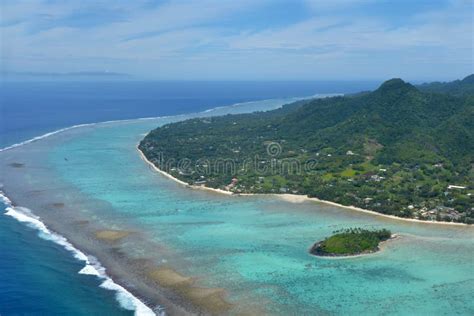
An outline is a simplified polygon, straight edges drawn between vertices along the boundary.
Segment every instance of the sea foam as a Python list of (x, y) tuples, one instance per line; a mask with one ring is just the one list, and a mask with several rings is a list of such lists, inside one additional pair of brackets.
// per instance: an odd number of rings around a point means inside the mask
[[(63, 128), (53, 131), (44, 134), (27, 140), (22, 142), (18, 143), (2, 148), (0, 148), (0, 152), (6, 151), (11, 149), (35, 142), (53, 135), (77, 128), (82, 127), (92, 126), (100, 124), (105, 124), (123, 122), (139, 121), (144, 120), (164, 119), (174, 117), (176, 118), (183, 117), (194, 114), (206, 114), (212, 112), (217, 111), (224, 108), (230, 108), (257, 103), (266, 102), (273, 100), (283, 100), (281, 99), (266, 99), (264, 100), (252, 101), (235, 103), (231, 105), (221, 106), (216, 107), (199, 112), (195, 113), (164, 116), (152, 117), (146, 117), (131, 119), (112, 120), (99, 122), (79, 124)], [(317, 98), (321, 98), (338, 96), (342, 96), (344, 94), (314, 94), (310, 96), (289, 98), (284, 102), (293, 102), (301, 100)], [(283, 106), (283, 102), (281, 106)]]
[(8, 146), (0, 149), (0, 152), (6, 151), (17, 147), (32, 143), (50, 136), (69, 130), (80, 127), (91, 125), (92, 124), (78, 124), (80, 125), (76, 125), (60, 129), (32, 138), (25, 141)]
[[(52, 241), (62, 246), (67, 250), (71, 252), (76, 259), (85, 262), (85, 266), (77, 273), (88, 275), (93, 275), (105, 280), (100, 286), (110, 290), (116, 291), (116, 299), (123, 308), (135, 311), (135, 315), (156, 315), (153, 311), (131, 293), (121, 286), (115, 283), (105, 272), (105, 268), (92, 256), (88, 256), (76, 248), (62, 236), (49, 230), (39, 217), (33, 214), (29, 209), (12, 205), (11, 201), (0, 189), (0, 201), (6, 204), (5, 215), (10, 216), (32, 228), (38, 230), (38, 235), (42, 238)], [(31, 139), (2, 148), (0, 148), (0, 152), (2, 152), (31, 143), (35, 142), (53, 135), (77, 128), (102, 124), (140, 120), (148, 120), (168, 118), (172, 116), (163, 116), (161, 117), (146, 117), (135, 119), (114, 120), (94, 123), (79, 124), (49, 132)], [(200, 112), (203, 114), (219, 110), (226, 107), (232, 107), (259, 102), (260, 101), (251, 101), (249, 102), (236, 103), (232, 105), (217, 107)], [(293, 98), (293, 102), (298, 100), (335, 95), (316, 95), (308, 97)], [(161, 316), (165, 315), (164, 309), (157, 306), (158, 314)], [(173, 117), (186, 117), (182, 113)]]
[[(153, 310), (147, 306), (132, 294), (124, 288), (116, 283), (106, 274), (106, 270), (95, 257), (87, 255), (75, 247), (64, 237), (52, 231), (41, 221), (39, 217), (35, 215), (27, 208), (17, 206), (13, 206), (11, 200), (0, 190), (0, 201), (6, 205), (5, 214), (30, 227), (37, 230), (39, 237), (53, 242), (61, 246), (73, 254), (76, 259), (85, 263), (85, 266), (77, 273), (88, 275), (93, 275), (103, 280), (100, 287), (116, 292), (116, 298), (120, 306), (128, 310), (133, 310), (136, 315), (156, 315)], [(157, 308), (160, 310), (159, 315), (165, 315), (161, 308)]]

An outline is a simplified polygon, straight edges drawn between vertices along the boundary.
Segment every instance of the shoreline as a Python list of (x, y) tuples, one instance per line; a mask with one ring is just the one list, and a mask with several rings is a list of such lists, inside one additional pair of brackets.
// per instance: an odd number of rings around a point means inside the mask
[(465, 223), (434, 221), (428, 221), (411, 218), (404, 218), (380, 213), (370, 210), (364, 209), (354, 206), (347, 206), (334, 202), (320, 199), (313, 197), (309, 197), (306, 195), (290, 194), (286, 193), (282, 194), (268, 193), (233, 193), (233, 192), (220, 189), (211, 188), (204, 186), (191, 185), (183, 181), (160, 169), (147, 159), (143, 152), (139, 148), (137, 144), (136, 148), (142, 160), (148, 164), (154, 170), (164, 176), (182, 185), (192, 189), (201, 190), (227, 195), (240, 196), (266, 196), (279, 198), (287, 202), (294, 203), (314, 202), (334, 206), (353, 211), (382, 217), (388, 219), (389, 219), (420, 224), (437, 225), (459, 226), (466, 227), (471, 227), (473, 226)]
[(184, 186), (192, 189), (201, 190), (217, 193), (227, 195), (237, 195), (232, 192), (223, 190), (221, 189), (217, 189), (211, 188), (204, 186), (191, 185), (181, 180), (162, 170), (157, 167), (150, 161), (149, 161), (137, 145), (136, 148), (142, 160), (146, 163), (155, 171), (169, 179), (170, 179)]
[[(391, 219), (401, 221), (416, 223), (420, 224), (441, 225), (471, 227), (471, 225), (464, 223), (451, 222), (435, 221), (428, 221), (411, 218), (404, 218), (392, 215), (389, 215), (370, 210), (364, 209), (354, 206), (348, 206), (340, 204), (335, 202), (323, 200), (317, 198), (300, 195), (292, 194), (273, 194), (288, 202), (294, 203), (313, 202), (334, 206), (354, 211), (382, 217), (387, 219)], [(254, 193), (249, 195), (255, 195)]]
[[(2, 190), (4, 186), (0, 182), (0, 200), (8, 209), (3, 215), (11, 217), (23, 224), (30, 225), (39, 231), (46, 230), (53, 236), (57, 237), (57, 241), (53, 238), (52, 242), (61, 245), (68, 251), (78, 260), (85, 263), (84, 267), (77, 273), (82, 274), (93, 274), (104, 281), (98, 286), (117, 293), (116, 298), (118, 305), (122, 306), (122, 299), (130, 299), (131, 303), (134, 307), (135, 315), (164, 315), (163, 307), (167, 308), (169, 305), (173, 307), (172, 311), (178, 312), (178, 314), (183, 314), (194, 313), (199, 314), (203, 311), (194, 310), (194, 305), (191, 311), (185, 309), (181, 310), (184, 305), (172, 303), (166, 298), (163, 299), (169, 303), (152, 307), (140, 296), (135, 295), (125, 287), (114, 281), (116, 275), (110, 270), (106, 274), (107, 265), (94, 259), (93, 262), (89, 261), (89, 254), (78, 247), (77, 248), (65, 237), (61, 234), (47, 228), (48, 227), (31, 209), (29, 215), (21, 214), (16, 212), (9, 198), (3, 194)], [(41, 134), (0, 148), (0, 153), (8, 151), (26, 145), (40, 141), (51, 136), (75, 129), (91, 127), (113, 123), (123, 123), (162, 119), (174, 117), (180, 120), (187, 115), (200, 117), (202, 115), (207, 116), (214, 111), (224, 108), (237, 106), (260, 101), (272, 100), (274, 99), (264, 99), (211, 108), (203, 111), (184, 114), (156, 116), (101, 121), (86, 123), (81, 123), (49, 131), (47, 130)], [(287, 102), (294, 102), (300, 100), (317, 98), (322, 97), (332, 97), (339, 94), (313, 94), (315, 95), (300, 97), (295, 97)], [(218, 190), (202, 187), (202, 189), (223, 194), (233, 194), (222, 190)], [(179, 180), (163, 172), (155, 167), (155, 170), (172, 179), (179, 182)], [(287, 103), (282, 103), (276, 108), (278, 108)], [(208, 290), (214, 290), (210, 288)]]
[[(288, 202), (298, 203), (309, 200), (313, 200), (320, 203), (331, 204), (343, 208), (351, 208), (333, 202), (320, 200), (315, 198), (310, 198), (306, 196), (287, 194), (290, 196), (286, 197), (280, 194), (236, 194), (232, 192), (220, 189), (216, 189), (202, 186), (191, 185), (174, 177), (158, 168), (152, 163), (148, 161), (141, 151), (137, 148), (143, 160), (153, 167), (154, 170), (171, 179), (181, 184), (190, 188), (195, 189), (222, 194), (239, 196), (252, 195), (271, 195), (280, 198), (292, 200)], [(8, 150), (34, 142), (38, 141), (42, 139), (71, 129), (80, 128), (102, 124), (121, 122), (144, 120), (152, 120), (167, 117), (165, 116), (161, 117), (153, 117), (133, 119), (118, 120), (83, 124), (79, 124), (41, 135), (29, 140), (8, 146), (0, 149), (0, 152)], [(461, 223), (437, 222), (429, 222), (417, 220), (412, 220), (427, 224), (453, 224), (468, 225)], [(390, 216), (367, 210), (362, 210), (372, 214), (386, 217), (390, 217)], [(84, 273), (92, 271), (90, 269), (84, 269), (78, 273)], [(405, 219), (392, 216), (395, 220), (411, 220), (409, 219)], [(111, 279), (115, 279), (113, 272), (108, 274)], [(146, 305), (143, 300), (135, 296), (140, 302)], [(205, 110), (204, 113), (211, 111), (215, 109)], [(303, 199), (303, 201), (298, 200)], [(79, 248), (76, 249), (80, 251)], [(33, 217), (34, 213), (32, 213)]]

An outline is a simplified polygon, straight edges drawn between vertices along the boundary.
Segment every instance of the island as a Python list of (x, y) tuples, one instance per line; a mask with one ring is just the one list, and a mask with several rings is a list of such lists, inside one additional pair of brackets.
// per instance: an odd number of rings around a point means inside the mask
[(315, 99), (289, 104), (271, 111), (197, 118), (164, 125), (150, 132), (138, 146), (144, 157), (159, 170), (182, 182), (192, 185), (237, 194), (288, 194), (305, 196), (345, 206), (408, 219), (474, 224), (474, 96), (473, 92), (474, 79), (472, 75), (452, 83), (440, 83), (415, 86), (397, 78), (386, 81), (376, 90), (349, 95)]
[(310, 253), (317, 256), (329, 257), (354, 256), (364, 254), (374, 253), (380, 250), (379, 246), (381, 242), (386, 241), (392, 238), (392, 234), (388, 229), (374, 230), (368, 230), (360, 228), (352, 228), (339, 231), (335, 231), (333, 235), (320, 242), (315, 243), (310, 249)]

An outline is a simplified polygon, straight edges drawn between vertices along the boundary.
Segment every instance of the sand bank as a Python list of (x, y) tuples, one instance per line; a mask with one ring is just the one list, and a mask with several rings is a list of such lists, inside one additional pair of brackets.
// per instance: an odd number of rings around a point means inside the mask
[(195, 279), (181, 275), (172, 269), (167, 267), (160, 267), (151, 270), (147, 273), (149, 277), (160, 286), (170, 289), (184, 299), (192, 303), (192, 305), (201, 310), (214, 314), (221, 314), (230, 310), (234, 306), (225, 300), (226, 294), (225, 289), (215, 288), (208, 288), (198, 287), (194, 285)]
[(126, 237), (132, 233), (128, 231), (116, 230), (100, 230), (95, 233), (95, 237), (100, 240), (108, 242), (114, 242)]

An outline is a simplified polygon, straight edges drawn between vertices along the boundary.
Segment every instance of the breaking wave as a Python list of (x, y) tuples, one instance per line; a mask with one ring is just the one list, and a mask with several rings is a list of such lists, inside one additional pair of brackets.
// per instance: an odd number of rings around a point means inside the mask
[[(39, 217), (33, 214), (29, 209), (13, 205), (10, 199), (0, 190), (0, 201), (6, 205), (5, 214), (30, 227), (38, 231), (39, 237), (53, 242), (61, 246), (72, 254), (78, 260), (84, 262), (85, 266), (78, 272), (79, 274), (92, 275), (104, 281), (99, 286), (116, 292), (116, 298), (122, 308), (129, 310), (133, 310), (137, 316), (147, 315), (156, 315), (155, 312), (123, 287), (116, 283), (106, 274), (106, 270), (95, 257), (87, 255), (75, 247), (64, 237), (52, 231), (41, 221)], [(164, 311), (160, 311), (159, 315), (164, 315)], [(162, 310), (159, 306), (157, 310)]]
[[(123, 287), (116, 283), (106, 274), (106, 270), (95, 257), (86, 255), (81, 251), (73, 246), (66, 238), (48, 229), (38, 216), (34, 215), (31, 210), (23, 207), (14, 206), (9, 198), (0, 190), (0, 201), (6, 205), (5, 215), (10, 216), (32, 228), (37, 230), (40, 237), (60, 245), (73, 254), (76, 259), (85, 263), (85, 266), (77, 273), (87, 275), (93, 275), (103, 280), (100, 287), (116, 292), (116, 298), (120, 306), (128, 310), (134, 310), (136, 315), (156, 315), (155, 312)], [(103, 124), (141, 120), (148, 120), (169, 118), (173, 116), (162, 116), (158, 117), (147, 117), (132, 119), (114, 120), (92, 123), (79, 124), (49, 132), (44, 134), (0, 149), (0, 152), (2, 152), (31, 143), (44, 139), (50, 136), (81, 127), (93, 126), (99, 124)], [(275, 100), (275, 99), (262, 100), (236, 103), (231, 105), (217, 107), (197, 113), (207, 114), (225, 108), (229, 108), (266, 101)], [(291, 98), (288, 102), (292, 102), (300, 100), (320, 97), (340, 95), (341, 94), (326, 94), (324, 95), (316, 94), (311, 96)], [(158, 306), (155, 308), (160, 316), (165, 316), (164, 308)], [(185, 113), (180, 115), (175, 115), (172, 117), (186, 117)], [(0, 183), (0, 189), (3, 187)]]

